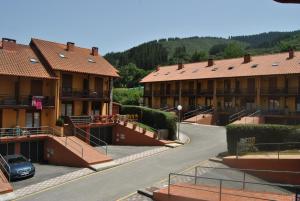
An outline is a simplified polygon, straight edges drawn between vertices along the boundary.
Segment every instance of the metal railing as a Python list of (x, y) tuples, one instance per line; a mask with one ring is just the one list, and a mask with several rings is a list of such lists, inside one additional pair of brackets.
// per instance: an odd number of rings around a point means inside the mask
[[(13, 137), (18, 137), (36, 135), (47, 135), (51, 137), (58, 137), (57, 139), (61, 141), (63, 145), (67, 147), (67, 146), (71, 147), (75, 150), (83, 157), (83, 147), (77, 142), (71, 139), (67, 136), (61, 137), (59, 137), (61, 134), (60, 132), (53, 128), (48, 126), (43, 126), (39, 127), (28, 127), (8, 128), (0, 128), (0, 138), (5, 137), (8, 139), (8, 138)], [(76, 148), (73, 144), (71, 143), (76, 144)]]
[(88, 124), (92, 122), (92, 120), (91, 116), (70, 116), (71, 121), (75, 124)]
[(247, 115), (248, 114), (247, 110), (244, 109), (236, 113), (229, 116), (228, 121), (230, 123), (231, 123)]
[(236, 158), (238, 159), (240, 155), (255, 153), (259, 153), (263, 155), (269, 154), (268, 155), (268, 156), (273, 153), (276, 153), (272, 155), (275, 155), (277, 159), (280, 159), (280, 154), (285, 155), (283, 154), (284, 152), (288, 154), (290, 153), (286, 151), (299, 150), (300, 148), (300, 142), (294, 142), (274, 143), (261, 143), (247, 144), (239, 142), (237, 142), (236, 149)]
[(199, 106), (198, 108), (185, 113), (184, 112), (183, 118), (184, 120), (196, 115), (198, 115), (202, 112), (206, 110), (208, 108), (205, 106)]
[[(98, 138), (94, 136), (89, 133), (88, 133), (82, 129), (75, 126), (74, 127), (75, 135), (76, 137), (79, 136), (78, 138), (82, 140), (86, 139), (87, 136), (91, 137), (89, 138), (90, 144), (93, 144), (91, 145), (102, 147), (100, 148), (104, 149), (106, 155), (107, 155), (108, 151), (108, 144), (104, 141), (99, 138)], [(104, 148), (103, 147), (104, 145)]]
[[(254, 185), (261, 186), (278, 187), (294, 189), (296, 189), (300, 188), (300, 185), (292, 185), (288, 184), (272, 183), (254, 182), (244, 181), (238, 180), (228, 179), (199, 176), (185, 174), (173, 173), (169, 173), (168, 180), (168, 190), (167, 192), (170, 197), (171, 193), (171, 186), (181, 187), (186, 189), (190, 187), (186, 186), (184, 186), (173, 184), (171, 184), (171, 179), (178, 176), (181, 177), (185, 177), (190, 178), (195, 180), (193, 185), (196, 185), (198, 180), (209, 180), (218, 182), (218, 191), (213, 191), (211, 190), (208, 192), (213, 193), (218, 193), (220, 201), (222, 200), (222, 196), (224, 189), (223, 190), (225, 181), (226, 182), (233, 183), (241, 183), (244, 187), (245, 190), (245, 185)], [(237, 193), (232, 194), (232, 193), (229, 195), (238, 197), (257, 198), (262, 198), (248, 195), (240, 195)], [(194, 190), (204, 191), (208, 191), (209, 190), (203, 189), (198, 189), (194, 188), (191, 186), (190, 188)], [(290, 195), (294, 195), (291, 192)], [(243, 189), (237, 189), (239, 190), (243, 190)]]
[[(11, 170), (9, 165), (6, 160), (5, 160), (1, 154), (0, 155), (0, 163), (1, 167), (0, 168), (6, 175), (8, 179), (8, 182), (10, 182), (10, 174)], [(6, 182), (5, 180), (2, 181)]]

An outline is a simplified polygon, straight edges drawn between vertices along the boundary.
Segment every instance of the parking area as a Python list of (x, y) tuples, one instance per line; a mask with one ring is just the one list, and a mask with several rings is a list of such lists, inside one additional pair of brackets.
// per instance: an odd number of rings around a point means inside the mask
[(11, 182), (12, 185), (14, 189), (15, 190), (34, 184), (36, 184), (47, 180), (50, 179), (66, 174), (80, 169), (75, 167), (57, 166), (53, 165), (45, 164), (34, 163), (34, 165), (36, 170), (35, 175), (34, 177), (20, 180)]
[[(163, 146), (131, 146), (109, 145), (108, 148), (108, 155), (112, 157), (114, 160), (117, 159), (121, 158), (135, 154), (136, 154), (153, 149), (159, 148)], [(100, 149), (102, 148), (97, 148)]]

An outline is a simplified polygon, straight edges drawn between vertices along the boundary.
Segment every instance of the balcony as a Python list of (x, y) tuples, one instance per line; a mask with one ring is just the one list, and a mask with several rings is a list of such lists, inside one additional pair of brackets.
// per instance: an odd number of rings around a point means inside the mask
[(202, 90), (197, 90), (196, 92), (196, 96), (213, 96), (214, 92), (213, 89), (200, 89)]
[[(22, 108), (33, 107), (32, 104), (32, 100), (33, 96), (30, 95), (24, 96), (15, 97), (7, 95), (0, 95), (0, 107), (3, 108)], [(35, 96), (38, 97), (42, 100), (42, 107), (53, 107), (55, 106), (55, 102), (54, 97), (44, 96)]]
[(196, 94), (195, 90), (193, 89), (191, 90), (183, 90), (182, 92), (182, 96), (195, 96)]
[(232, 95), (237, 96), (254, 96), (256, 95), (256, 91), (255, 89), (243, 88), (231, 88), (229, 89), (217, 89), (217, 96), (234, 96)]
[(144, 90), (144, 96), (148, 96), (146, 97), (152, 96), (152, 94), (151, 90)]
[(265, 89), (267, 88), (262, 88), (260, 92), (262, 96), (263, 95), (268, 96), (268, 95), (277, 96), (295, 96), (300, 95), (300, 89), (297, 87), (293, 88), (273, 88)]
[(82, 90), (66, 87), (63, 87), (61, 93), (60, 92), (61, 99), (68, 100), (78, 99), (79, 100), (109, 100), (110, 98), (108, 89), (101, 92), (98, 92), (90, 90), (86, 90), (82, 89)]

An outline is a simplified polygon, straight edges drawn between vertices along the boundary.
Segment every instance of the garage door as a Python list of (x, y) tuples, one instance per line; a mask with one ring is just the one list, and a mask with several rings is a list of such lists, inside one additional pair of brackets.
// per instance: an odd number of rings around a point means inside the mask
[(100, 140), (96, 140), (98, 139), (102, 139), (101, 140), (106, 142), (108, 144), (112, 144), (112, 127), (100, 127), (96, 128), (91, 128), (91, 132), (90, 130), (91, 135), (90, 139), (91, 143), (92, 146), (103, 145)]
[(32, 162), (42, 162), (43, 160), (44, 146), (44, 142), (42, 141), (31, 141), (29, 142), (22, 142), (21, 145), (21, 154), (26, 157), (26, 158), (31, 159)]
[(2, 156), (14, 154), (15, 152), (15, 143), (1, 143), (0, 146), (0, 153)]

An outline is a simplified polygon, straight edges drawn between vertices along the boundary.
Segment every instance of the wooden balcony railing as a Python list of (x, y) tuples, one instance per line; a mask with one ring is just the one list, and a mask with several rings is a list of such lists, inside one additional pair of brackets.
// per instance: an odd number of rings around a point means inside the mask
[[(17, 97), (10, 96), (8, 95), (0, 95), (0, 106), (5, 106), (10, 107), (15, 106), (31, 107), (32, 105), (32, 98), (35, 96), (29, 95), (24, 95)], [(45, 107), (53, 107), (55, 106), (55, 102), (54, 97), (44, 96), (36, 96), (39, 97), (42, 101), (42, 106)]]
[(260, 90), (260, 94), (263, 95), (276, 95), (280, 96), (285, 95), (299, 95), (300, 93), (300, 88), (296, 87), (292, 88), (263, 88)]
[(104, 90), (100, 92), (90, 90), (86, 90), (82, 89), (83, 90), (75, 89), (76, 88), (63, 87), (61, 93), (61, 98), (76, 98), (93, 99), (109, 99), (109, 92), (108, 90)]

